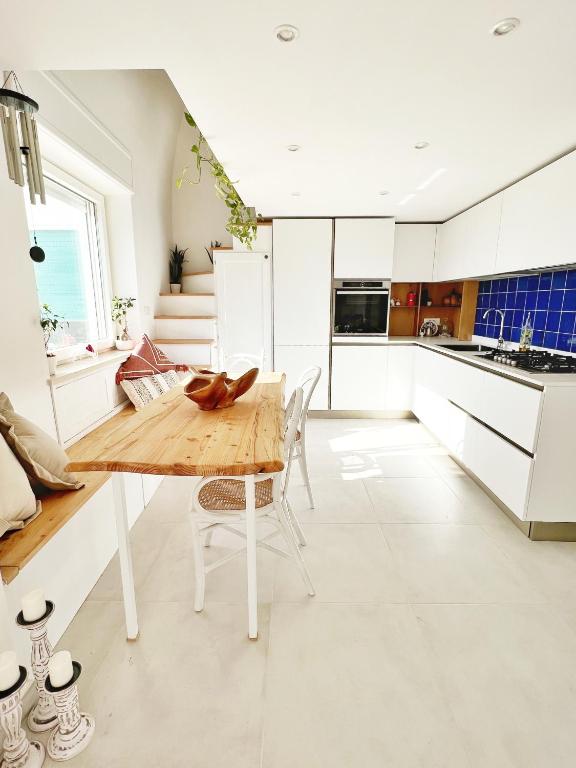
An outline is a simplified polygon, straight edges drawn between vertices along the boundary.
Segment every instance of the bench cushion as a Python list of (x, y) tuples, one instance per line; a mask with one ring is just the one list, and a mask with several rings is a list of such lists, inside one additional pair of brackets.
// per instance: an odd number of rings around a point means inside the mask
[(40, 511), (40, 507), (34, 495), (26, 474), (4, 439), (0, 435), (0, 537), (8, 530), (16, 528), (22, 528), (26, 520), (32, 517)]

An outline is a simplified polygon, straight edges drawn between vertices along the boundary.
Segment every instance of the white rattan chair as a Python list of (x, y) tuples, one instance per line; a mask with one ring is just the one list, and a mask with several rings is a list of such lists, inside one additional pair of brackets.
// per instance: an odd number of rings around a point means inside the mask
[[(196, 583), (195, 610), (202, 611), (204, 604), (206, 574), (231, 560), (246, 550), (246, 546), (235, 551), (207, 565), (204, 558), (204, 546), (209, 546), (213, 532), (220, 527), (246, 540), (245, 528), (246, 490), (244, 481), (236, 476), (205, 477), (193, 488), (190, 506)], [(274, 528), (272, 533), (258, 540), (257, 545), (283, 557), (295, 560), (310, 596), (315, 594), (311, 580), (300, 551), (286, 500), (286, 493), (295, 441), (302, 410), (303, 390), (297, 387), (286, 409), (287, 416), (284, 435), (285, 470), (281, 472), (258, 475), (255, 487), (257, 520), (269, 522)], [(282, 533), (288, 552), (269, 543), (269, 539)]]
[(304, 482), (306, 486), (310, 504), (310, 508), (314, 508), (314, 501), (312, 493), (308, 471), (306, 455), (306, 427), (308, 411), (312, 396), (320, 378), (322, 372), (320, 367), (316, 366), (307, 369), (301, 376), (297, 387), (303, 388), (304, 398), (302, 412), (294, 446), (294, 457), (298, 460)]
[(227, 356), (223, 358), (221, 367), (224, 372), (225, 370), (232, 379), (241, 375), (252, 368), (258, 368), (262, 371), (263, 363), (263, 354), (257, 355), (246, 353), (240, 353)]

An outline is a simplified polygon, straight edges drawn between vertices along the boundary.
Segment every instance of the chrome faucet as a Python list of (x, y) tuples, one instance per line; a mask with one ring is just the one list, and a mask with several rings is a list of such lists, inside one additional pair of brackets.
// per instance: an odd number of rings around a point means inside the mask
[(503, 336), (503, 332), (505, 319), (505, 314), (502, 310), (492, 307), (487, 309), (483, 315), (484, 320), (492, 310), (493, 311), (501, 315), (501, 319), (500, 332), (498, 340), (497, 349), (499, 350), (503, 350), (505, 345), (505, 341)]

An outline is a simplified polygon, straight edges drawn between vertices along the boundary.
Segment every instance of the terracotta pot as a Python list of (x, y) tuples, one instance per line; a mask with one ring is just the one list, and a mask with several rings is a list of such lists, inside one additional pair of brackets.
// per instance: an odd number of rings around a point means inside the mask
[(170, 292), (173, 294), (180, 294), (181, 292), (181, 284), (177, 283), (178, 284), (170, 284)]

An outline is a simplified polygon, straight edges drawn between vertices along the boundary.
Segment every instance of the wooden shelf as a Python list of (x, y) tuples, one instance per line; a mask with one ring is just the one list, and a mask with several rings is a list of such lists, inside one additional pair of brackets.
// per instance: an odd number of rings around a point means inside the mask
[(165, 297), (167, 296), (174, 297), (183, 297), (206, 296), (214, 296), (213, 292), (209, 293), (205, 292), (197, 292), (187, 293), (181, 292), (176, 294), (168, 292), (162, 292), (158, 295)]
[[(469, 340), (473, 332), (478, 290), (478, 281), (466, 281), (462, 282), (436, 283), (392, 283), (390, 296), (404, 300), (409, 291), (417, 294), (418, 300), (415, 306), (403, 305), (391, 307), (389, 309), (409, 309), (409, 312), (390, 313), (389, 336), (416, 336), (419, 328), (425, 317), (432, 317), (446, 318), (453, 326), (453, 336), (461, 340)], [(446, 305), (441, 302), (445, 296), (449, 295), (454, 291), (461, 296), (461, 303), (457, 305)], [(422, 295), (425, 290), (432, 303), (429, 307), (422, 303)]]
[(155, 315), (154, 318), (156, 320), (215, 320), (217, 316), (213, 315)]
[(158, 345), (159, 344), (186, 344), (184, 345), (193, 344), (197, 345), (200, 344), (204, 344), (208, 345), (213, 343), (215, 339), (154, 339), (153, 342)]

